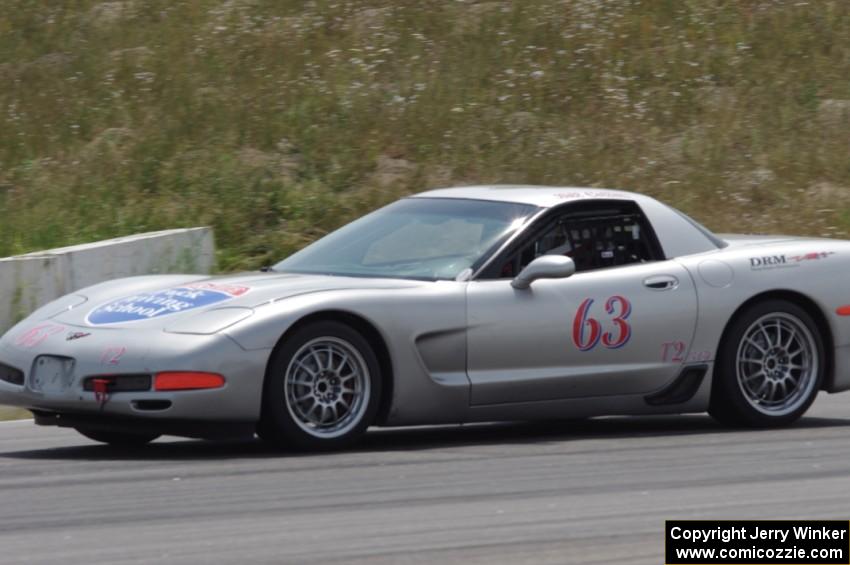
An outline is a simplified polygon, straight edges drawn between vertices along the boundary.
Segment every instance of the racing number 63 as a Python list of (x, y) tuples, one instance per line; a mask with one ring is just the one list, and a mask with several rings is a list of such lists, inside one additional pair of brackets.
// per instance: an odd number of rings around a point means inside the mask
[(594, 301), (591, 297), (586, 299), (580, 305), (573, 322), (573, 342), (580, 351), (590, 351), (598, 345), (600, 340), (606, 348), (615, 349), (622, 347), (628, 342), (631, 336), (631, 325), (627, 322), (632, 310), (629, 300), (621, 296), (612, 296), (605, 302), (605, 310), (616, 327), (616, 334), (612, 331), (602, 332), (602, 323), (589, 315)]

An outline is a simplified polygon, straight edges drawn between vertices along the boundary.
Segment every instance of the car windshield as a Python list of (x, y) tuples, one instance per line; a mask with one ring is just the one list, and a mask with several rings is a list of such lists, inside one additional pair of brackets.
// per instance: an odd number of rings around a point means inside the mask
[(508, 237), (527, 221), (538, 208), (533, 206), (513, 203), (447, 198), (407, 198), (382, 208), (335, 231), (272, 267), (279, 272), (420, 279), (427, 280), (453, 280), (467, 268), (477, 268)]

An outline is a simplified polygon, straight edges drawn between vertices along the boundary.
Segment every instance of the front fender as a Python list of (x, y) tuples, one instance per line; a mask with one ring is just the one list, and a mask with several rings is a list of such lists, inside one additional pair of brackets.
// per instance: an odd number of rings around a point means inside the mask
[(468, 417), (470, 385), (466, 372), (466, 283), (442, 281), (409, 287), (386, 289), (333, 290), (300, 295), (276, 301), (256, 308), (253, 316), (224, 330), (225, 334), (248, 351), (273, 349), (285, 333), (304, 317), (322, 313), (343, 312), (360, 318), (373, 326), (384, 340), (393, 370), (393, 393), (387, 425), (463, 422)]

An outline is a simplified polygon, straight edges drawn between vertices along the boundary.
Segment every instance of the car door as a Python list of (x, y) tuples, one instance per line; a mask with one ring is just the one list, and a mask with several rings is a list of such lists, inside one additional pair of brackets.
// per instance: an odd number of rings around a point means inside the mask
[[(611, 395), (642, 394), (658, 389), (676, 377), (687, 358), (697, 316), (696, 292), (689, 274), (678, 262), (664, 259), (650, 227), (636, 204), (630, 202), (573, 204), (538, 222), (544, 225), (506, 250), (467, 288), (468, 344), (468, 373), (471, 383), (471, 404), (478, 405)], [(559, 253), (573, 257), (579, 272), (565, 279), (538, 279), (525, 291), (511, 287), (511, 278), (537, 255)]]

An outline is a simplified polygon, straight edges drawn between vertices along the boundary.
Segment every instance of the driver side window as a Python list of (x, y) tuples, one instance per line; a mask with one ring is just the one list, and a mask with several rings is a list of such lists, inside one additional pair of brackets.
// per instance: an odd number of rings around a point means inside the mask
[(517, 246), (495, 264), (496, 270), (483, 278), (512, 278), (536, 258), (545, 255), (563, 255), (572, 258), (576, 265), (576, 271), (580, 272), (659, 260), (664, 258), (654, 233), (644, 215), (634, 202), (602, 202), (570, 204), (563, 213), (550, 219), (543, 229), (536, 232)]

